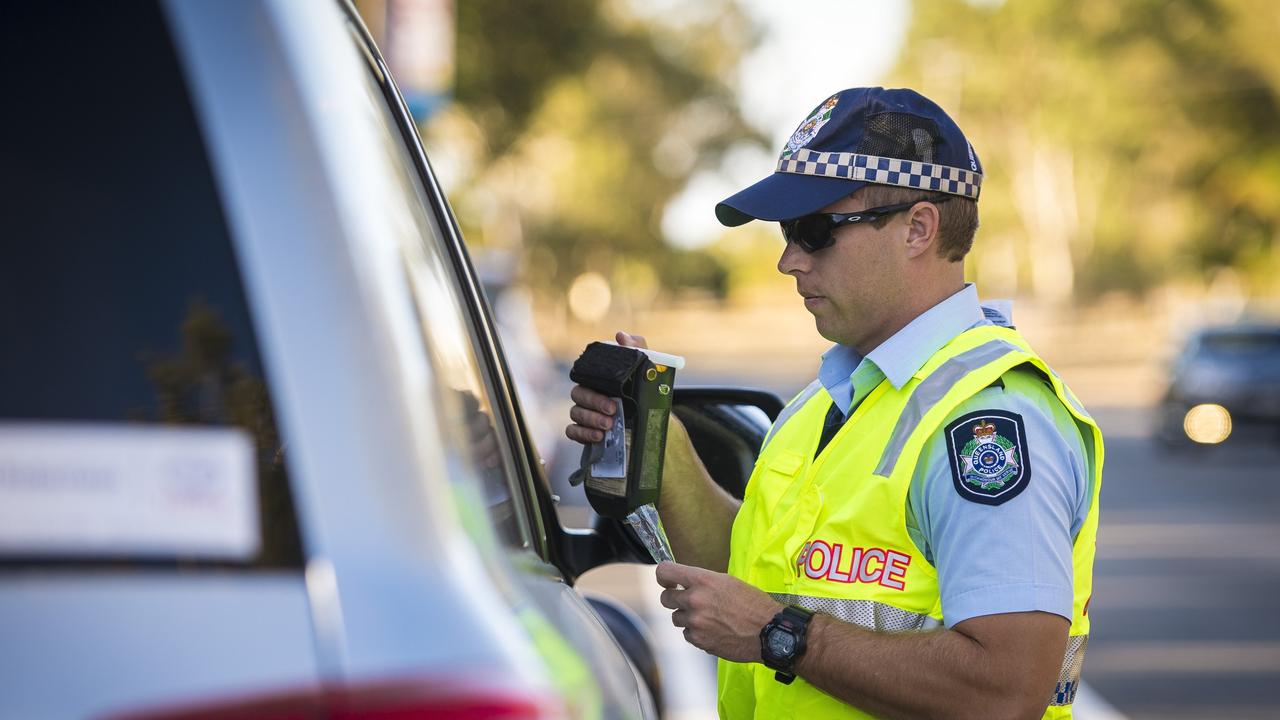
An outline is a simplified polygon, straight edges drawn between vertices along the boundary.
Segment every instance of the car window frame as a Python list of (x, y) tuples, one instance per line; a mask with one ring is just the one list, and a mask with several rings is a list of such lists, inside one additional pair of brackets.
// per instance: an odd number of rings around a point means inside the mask
[[(471, 328), (475, 332), (476, 360), (486, 385), (494, 392), (493, 407), (500, 434), (509, 445), (517, 476), (513, 489), (519, 493), (518, 509), (525, 514), (534, 544), (529, 550), (558, 571), (562, 579), (570, 577), (549, 534), (559, 527), (554, 515), (554, 504), (542, 474), (542, 461), (531, 439), (494, 322), (492, 312), (480, 286), (475, 270), (450, 207), (426, 156), (416, 125), (381, 55), (354, 7), (346, 0), (339, 1), (371, 72), (388, 105), (401, 139), (405, 144), (423, 190), (430, 214), (442, 234), (443, 247), (451, 265)], [(509, 548), (510, 552), (519, 554), (519, 549)]]

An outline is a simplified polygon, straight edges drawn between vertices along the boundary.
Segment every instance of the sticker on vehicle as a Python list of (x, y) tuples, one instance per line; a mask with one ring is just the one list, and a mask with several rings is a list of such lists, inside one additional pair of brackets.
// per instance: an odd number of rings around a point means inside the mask
[(0, 555), (27, 557), (132, 557), (155, 558), (192, 557), (235, 561), (252, 559), (260, 547), (253, 440), (240, 429), (107, 424), (1, 423), (0, 428)]

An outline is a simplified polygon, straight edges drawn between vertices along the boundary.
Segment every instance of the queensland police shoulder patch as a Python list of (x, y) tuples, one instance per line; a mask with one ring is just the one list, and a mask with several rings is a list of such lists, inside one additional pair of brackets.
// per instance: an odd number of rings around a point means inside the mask
[(954, 485), (959, 494), (970, 501), (990, 505), (1000, 505), (1021, 493), (1030, 481), (1031, 471), (1023, 419), (1018, 413), (992, 409), (966, 414), (947, 426), (945, 434)]

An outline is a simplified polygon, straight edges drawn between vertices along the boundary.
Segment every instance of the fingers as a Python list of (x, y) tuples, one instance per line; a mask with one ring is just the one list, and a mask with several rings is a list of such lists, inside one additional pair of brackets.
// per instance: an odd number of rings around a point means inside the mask
[(674, 579), (673, 574), (678, 573), (674, 569), (677, 564), (673, 562), (665, 561), (658, 564), (656, 569), (655, 576), (658, 583), (664, 588), (673, 589), (679, 586), (678, 580)]
[(570, 398), (579, 406), (611, 416), (615, 410), (614, 401), (607, 395), (595, 391), (580, 385), (575, 385), (570, 392)]
[(689, 625), (689, 621), (688, 612), (685, 610), (675, 610), (672, 614), (672, 622), (675, 627), (687, 628)]
[(689, 588), (692, 584), (692, 580), (697, 574), (700, 569), (670, 561), (665, 561), (658, 564), (655, 575), (659, 584), (663, 587), (673, 589), (679, 587)]
[(599, 430), (607, 430), (612, 427), (614, 422), (611, 416), (603, 414), (575, 405), (570, 410), (570, 418), (575, 423), (587, 428), (593, 428)]
[(568, 439), (586, 445), (602, 441), (604, 438), (604, 433), (598, 430), (594, 430), (577, 425), (568, 425), (565, 430), (565, 434)]
[(614, 338), (619, 345), (631, 347), (647, 348), (647, 340), (642, 336), (629, 334), (624, 331), (619, 331)]
[[(571, 440), (584, 444), (589, 444), (602, 441), (605, 437), (605, 431), (613, 427), (613, 418), (616, 408), (614, 401), (611, 397), (579, 385), (571, 389), (570, 396), (576, 406), (570, 410), (570, 418), (573, 423), (565, 428), (565, 435)], [(623, 346), (645, 348), (647, 344), (644, 337), (620, 331), (616, 334), (616, 341)]]
[(660, 602), (663, 607), (674, 610), (680, 608), (680, 593), (685, 591), (672, 588), (664, 590), (660, 595)]
[(603, 441), (604, 432), (613, 426), (614, 401), (608, 396), (579, 385), (571, 390), (570, 397), (577, 404), (570, 409), (570, 418), (574, 424), (566, 427), (565, 435), (570, 439), (585, 444)]

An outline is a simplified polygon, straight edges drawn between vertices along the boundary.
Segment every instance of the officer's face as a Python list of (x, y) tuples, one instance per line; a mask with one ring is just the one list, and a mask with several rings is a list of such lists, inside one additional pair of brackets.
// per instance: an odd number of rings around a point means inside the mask
[[(814, 253), (807, 253), (793, 243), (788, 243), (778, 263), (779, 271), (796, 279), (798, 293), (803, 296), (806, 309), (814, 315), (818, 332), (830, 341), (852, 346), (862, 352), (869, 352), (879, 340), (885, 325), (893, 314), (892, 310), (905, 296), (905, 256), (903, 250), (907, 227), (901, 215), (890, 217), (880, 229), (866, 222), (835, 229), (835, 243)], [(869, 206), (860, 191), (823, 208), (821, 212), (849, 213), (865, 209)]]

